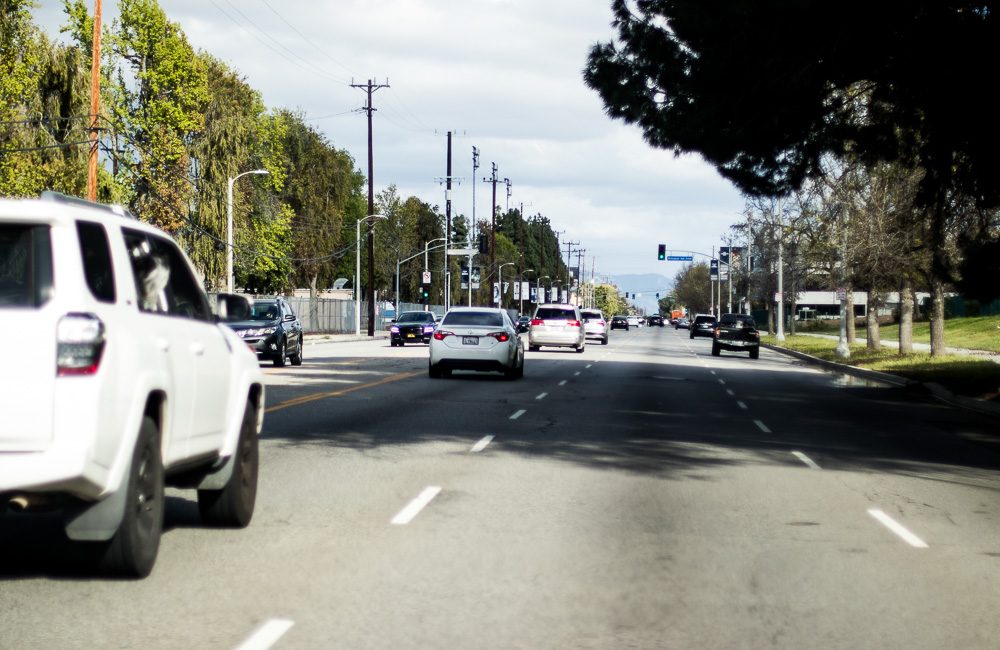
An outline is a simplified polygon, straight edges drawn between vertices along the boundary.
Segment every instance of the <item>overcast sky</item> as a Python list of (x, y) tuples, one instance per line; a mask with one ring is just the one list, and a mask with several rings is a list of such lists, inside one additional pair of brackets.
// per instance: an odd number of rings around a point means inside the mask
[[(730, 224), (740, 219), (742, 196), (710, 166), (693, 156), (678, 157), (645, 145), (638, 130), (607, 118), (598, 95), (584, 85), (581, 74), (591, 44), (612, 38), (610, 0), (160, 0), (169, 19), (180, 24), (193, 46), (224, 60), (261, 93), (267, 106), (299, 109), (336, 146), (350, 151), (362, 171), (366, 170), (366, 119), (361, 111), (366, 94), (350, 85), (371, 80), (391, 85), (374, 93), (375, 192), (395, 183), (403, 196), (414, 195), (444, 210), (444, 191), (438, 180), (446, 175), (446, 131), (453, 130), (454, 213), (470, 216), (473, 210), (472, 146), (479, 148), (481, 166), (476, 173), (476, 216), (482, 218), (490, 213), (490, 185), (482, 182), (495, 161), (499, 177), (512, 180), (510, 206), (547, 216), (563, 241), (580, 242), (589, 264), (596, 257), (597, 274), (659, 273), (672, 278), (680, 264), (656, 261), (658, 242), (671, 248), (710, 252)], [(35, 16), (52, 37), (64, 21), (59, 0), (42, 0)], [(105, 23), (117, 16), (117, 1), (103, 0)], [(498, 205), (507, 205), (506, 186), (498, 186)]]

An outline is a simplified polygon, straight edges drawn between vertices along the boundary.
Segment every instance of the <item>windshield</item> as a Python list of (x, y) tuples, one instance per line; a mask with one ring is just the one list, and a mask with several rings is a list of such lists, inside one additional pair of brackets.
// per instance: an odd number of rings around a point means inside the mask
[(497, 312), (493, 312), (462, 311), (460, 312), (452, 312), (446, 315), (441, 325), (455, 325), (484, 326), (495, 327), (503, 325), (503, 318), (501, 314)]
[(257, 302), (252, 306), (249, 320), (258, 321), (272, 321), (279, 318), (280, 311), (278, 305), (272, 302)]
[(434, 319), (433, 314), (426, 312), (408, 312), (400, 315), (396, 322), (399, 323), (433, 323)]

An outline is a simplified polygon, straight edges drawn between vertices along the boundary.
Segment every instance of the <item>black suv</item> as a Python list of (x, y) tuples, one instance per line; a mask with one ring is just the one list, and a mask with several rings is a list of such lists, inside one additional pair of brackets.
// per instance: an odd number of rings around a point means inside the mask
[(276, 367), (283, 367), (288, 359), (294, 367), (301, 365), (303, 358), (303, 330), (300, 322), (291, 306), (285, 299), (278, 297), (266, 299), (255, 300), (252, 306), (247, 320), (227, 323), (261, 359), (271, 359)]
[(652, 315), (647, 317), (647, 326), (655, 326), (664, 327), (664, 322), (662, 316), (658, 315)]
[(619, 329), (629, 330), (629, 325), (626, 316), (620, 315), (616, 315), (611, 318), (610, 330)]
[(714, 338), (714, 332), (716, 321), (715, 315), (698, 314), (690, 324), (690, 338), (692, 339), (698, 336), (710, 338)]

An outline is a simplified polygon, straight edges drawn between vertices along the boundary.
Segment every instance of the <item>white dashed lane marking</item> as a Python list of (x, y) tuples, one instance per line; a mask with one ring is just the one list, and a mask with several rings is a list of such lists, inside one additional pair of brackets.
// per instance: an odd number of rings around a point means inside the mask
[(295, 623), (287, 619), (270, 619), (259, 628), (239, 646), (235, 650), (266, 650), (276, 643)]
[(516, 420), (526, 413), (526, 409), (520, 409), (510, 416), (509, 420)]
[(473, 453), (477, 453), (482, 451), (493, 441), (494, 437), (493, 435), (487, 435), (478, 441), (470, 450)]
[(764, 433), (772, 433), (770, 429), (760, 420), (754, 420), (755, 425)]
[(441, 491), (441, 487), (435, 486), (430, 486), (426, 488), (391, 520), (391, 523), (395, 525), (405, 525), (411, 522)]
[(868, 513), (911, 546), (915, 548), (928, 548), (928, 545), (915, 535), (882, 511), (878, 509), (869, 509)]
[(806, 465), (812, 469), (819, 470), (821, 469), (819, 465), (803, 453), (798, 451), (793, 451), (792, 454), (793, 455)]

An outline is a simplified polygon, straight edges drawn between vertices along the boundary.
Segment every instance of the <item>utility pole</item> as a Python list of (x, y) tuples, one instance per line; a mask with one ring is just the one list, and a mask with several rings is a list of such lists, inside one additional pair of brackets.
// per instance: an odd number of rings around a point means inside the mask
[[(445, 254), (445, 303), (444, 307), (447, 312), (450, 302), (450, 275), (449, 270), (450, 260), (448, 253), (451, 247), (451, 241), (450, 239), (452, 227), (451, 215), (452, 173), (452, 131), (447, 131), (447, 137), (446, 186), (446, 231), (445, 235), (446, 239)], [(470, 270), (470, 283), (471, 281), (471, 268)]]
[(582, 291), (583, 285), (583, 274), (581, 263), (582, 265), (582, 258), (587, 249), (579, 249), (576, 251), (577, 255), (577, 272), (578, 276), (577, 281), (577, 305), (583, 307), (583, 295)]
[(572, 247), (580, 245), (580, 242), (568, 242), (570, 241), (564, 243), (567, 247), (567, 289), (567, 299), (571, 301), (572, 285), (572, 272), (570, 267), (572, 256)]
[[(473, 145), (472, 150), (473, 154), (472, 159), (473, 163), (472, 168), (472, 222), (469, 234), (469, 240), (468, 245), (471, 249), (477, 240), (476, 235), (476, 230), (478, 225), (476, 219), (476, 196), (475, 192), (476, 186), (476, 172), (479, 167), (479, 151), (477, 147)], [(468, 259), (468, 306), (472, 307), (472, 279), (473, 257), (471, 254)]]
[(511, 191), (512, 183), (509, 178), (504, 178), (503, 181), (506, 186), (506, 212), (510, 212), (510, 199), (512, 195), (512, 189)]
[[(370, 78), (366, 84), (359, 84), (351, 83), (351, 87), (365, 89), (367, 96), (366, 105), (363, 110), (367, 113), (368, 141), (368, 203), (367, 216), (374, 215), (373, 164), (373, 141), (372, 120), (374, 109), (372, 105), (372, 94), (380, 89), (389, 87), (388, 80), (383, 84), (375, 84)], [(366, 298), (368, 305), (368, 336), (373, 338), (375, 325), (374, 282), (374, 223), (367, 233), (367, 248), (368, 254)]]
[(100, 107), (100, 60), (101, 38), (101, 23), (102, 7), (101, 0), (95, 0), (94, 19), (94, 26), (92, 46), (91, 93), (91, 145), (88, 160), (87, 198), (91, 201), (96, 201), (97, 193), (97, 170), (98, 136), (99, 130), (98, 123)]
[(496, 239), (495, 235), (496, 223), (496, 187), (499, 180), (497, 176), (498, 169), (495, 162), (491, 162), (492, 172), (490, 178), (483, 178), (484, 182), (489, 182), (492, 186), (491, 232), (490, 235), (490, 267), (488, 277), (495, 282), (495, 265)]

